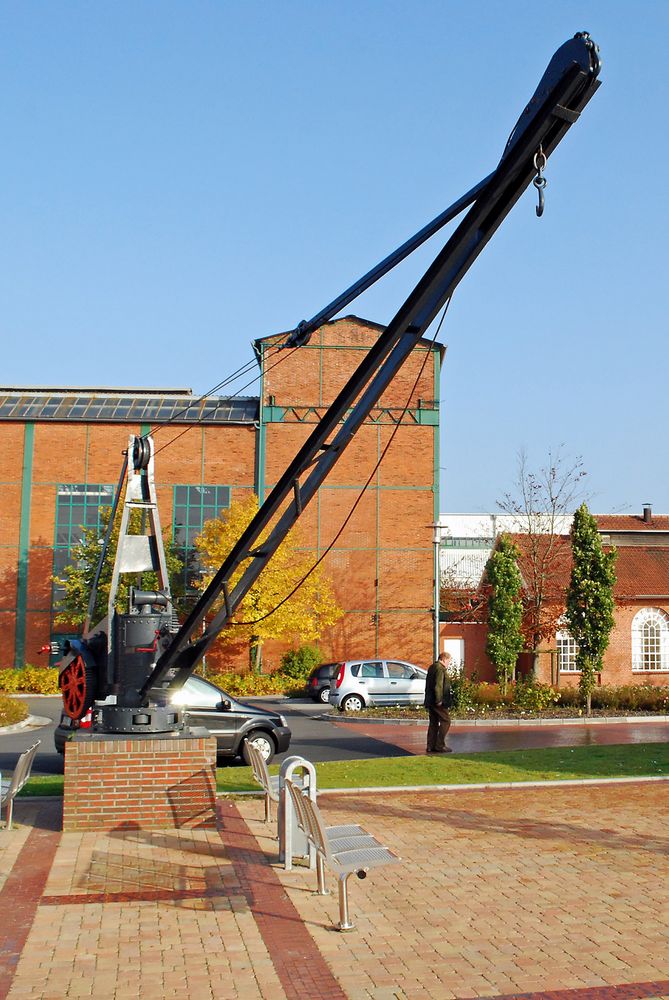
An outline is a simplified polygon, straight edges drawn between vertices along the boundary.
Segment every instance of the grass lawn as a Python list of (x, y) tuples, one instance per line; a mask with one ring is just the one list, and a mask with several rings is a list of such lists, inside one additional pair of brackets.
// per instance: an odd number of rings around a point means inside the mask
[[(548, 781), (604, 777), (669, 776), (669, 744), (653, 743), (606, 746), (569, 747), (447, 755), (443, 757), (413, 756), (316, 764), (318, 788), (376, 787), (533, 781)], [(258, 789), (247, 767), (220, 768), (217, 773), (217, 786), (220, 793)], [(278, 774), (278, 765), (269, 770)]]
[[(669, 744), (662, 743), (605, 746), (567, 747), (450, 755), (442, 757), (411, 756), (316, 764), (318, 788), (384, 787), (399, 786), (545, 781), (607, 777), (669, 776)], [(230, 766), (217, 769), (217, 787), (219, 792), (259, 791), (248, 767)], [(62, 795), (63, 777), (34, 775), (22, 791), (21, 796)], [(278, 774), (279, 765), (273, 765), (271, 771)]]
[(63, 775), (35, 775), (33, 774), (24, 787), (19, 793), (19, 797), (46, 796), (63, 796)]

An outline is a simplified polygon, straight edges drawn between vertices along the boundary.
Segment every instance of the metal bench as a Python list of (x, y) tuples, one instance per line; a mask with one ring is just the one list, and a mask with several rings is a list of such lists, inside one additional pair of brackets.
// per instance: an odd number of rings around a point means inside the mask
[(292, 781), (286, 780), (285, 785), (294, 807), (298, 825), (317, 852), (317, 862), (318, 894), (327, 895), (324, 870), (326, 865), (337, 876), (339, 896), (339, 931), (349, 931), (355, 926), (350, 919), (348, 901), (348, 879), (354, 873), (361, 879), (365, 878), (369, 870), (393, 863), (398, 863), (401, 859), (388, 850), (359, 825), (350, 825), (325, 827), (316, 803), (301, 792)]
[(245, 744), (245, 753), (250, 764), (254, 778), (263, 789), (265, 793), (265, 822), (271, 822), (271, 802), (279, 802), (279, 776), (270, 775), (267, 765), (261, 753), (253, 743), (247, 740)]
[(37, 749), (41, 741), (38, 740), (35, 744), (21, 754), (14, 769), (11, 779), (7, 780), (0, 775), (1, 796), (0, 808), (6, 804), (6, 830), (12, 829), (13, 811), (14, 798), (23, 787), (29, 778)]

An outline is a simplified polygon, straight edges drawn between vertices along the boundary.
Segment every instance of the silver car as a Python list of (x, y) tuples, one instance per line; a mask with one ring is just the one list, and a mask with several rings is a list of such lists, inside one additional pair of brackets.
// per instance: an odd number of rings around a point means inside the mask
[(359, 711), (368, 706), (422, 704), (424, 699), (426, 670), (404, 661), (384, 659), (361, 659), (347, 661), (333, 665), (330, 688), (329, 703), (342, 711)]

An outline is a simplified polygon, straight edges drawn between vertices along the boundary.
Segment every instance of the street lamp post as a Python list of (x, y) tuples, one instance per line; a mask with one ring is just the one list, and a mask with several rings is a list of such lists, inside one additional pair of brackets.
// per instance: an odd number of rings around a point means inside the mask
[(434, 548), (434, 608), (433, 619), (434, 623), (433, 640), (433, 657), (435, 661), (438, 658), (440, 650), (440, 553), (441, 531), (440, 524), (436, 522), (429, 525), (433, 531), (433, 535), (432, 539)]

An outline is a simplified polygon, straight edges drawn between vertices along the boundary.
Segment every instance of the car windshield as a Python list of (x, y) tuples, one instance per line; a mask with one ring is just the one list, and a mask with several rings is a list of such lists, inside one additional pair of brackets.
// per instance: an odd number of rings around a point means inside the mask
[(197, 676), (190, 676), (182, 688), (174, 693), (170, 700), (173, 705), (206, 707), (213, 708), (218, 706), (223, 698), (227, 697), (224, 692)]

